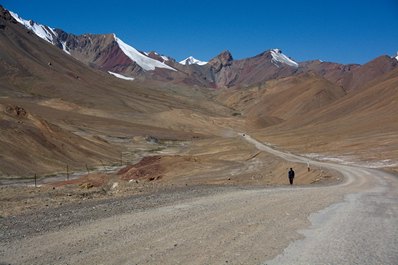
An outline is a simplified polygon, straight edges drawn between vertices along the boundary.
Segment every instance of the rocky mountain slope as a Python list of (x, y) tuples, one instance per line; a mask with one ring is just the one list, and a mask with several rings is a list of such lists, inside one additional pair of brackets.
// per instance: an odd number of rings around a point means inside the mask
[[(179, 142), (205, 138), (209, 141), (205, 144), (198, 140), (197, 145), (201, 148), (187, 150), (185, 143), (180, 145), (181, 150), (196, 155), (200, 153), (200, 159), (216, 163), (220, 169), (218, 158), (227, 157), (226, 165), (236, 167), (229, 158), (242, 157), (228, 139), (238, 132), (248, 131), (260, 139), (300, 152), (324, 152), (328, 150), (354, 152), (360, 156), (372, 158), (368, 150), (385, 160), (396, 156), (397, 145), (396, 134), (397, 60), (384, 55), (364, 65), (345, 65), (316, 61), (297, 63), (277, 49), (272, 49), (250, 58), (235, 61), (230, 52), (225, 51), (203, 65), (195, 63), (182, 65), (171, 58), (153, 52), (143, 53), (128, 45), (112, 34), (77, 36), (17, 18), (4, 9), (0, 9), (0, 126), (2, 130), (0, 145), (3, 150), (8, 150), (0, 159), (1, 168), (8, 169), (0, 174), (27, 174), (33, 171), (54, 172), (68, 164), (82, 167), (83, 162), (101, 164), (101, 162), (117, 164), (121, 152), (128, 152), (133, 158), (144, 148), (155, 148), (145, 138)], [(230, 144), (231, 149), (222, 149)], [(21, 157), (25, 163), (21, 167)], [(18, 112), (28, 114), (20, 116)]]
[[(26, 20), (11, 12), (12, 16), (29, 30), (41, 38), (61, 49), (66, 53), (92, 67), (108, 72), (118, 73), (130, 77), (157, 80), (216, 88), (241, 85), (245, 86), (261, 81), (265, 81), (273, 78), (286, 76), (293, 73), (299, 65), (287, 57), (279, 50), (272, 50), (248, 59), (233, 61), (230, 52), (224, 52), (217, 56), (208, 63), (202, 62), (190, 57), (182, 63), (178, 63), (172, 58), (160, 55), (155, 52), (147, 53), (142, 52), (127, 44), (113, 34), (86, 34), (78, 36), (31, 21)], [(269, 69), (264, 71), (265, 67)]]
[[(313, 73), (294, 76), (268, 82), (264, 85), (252, 87), (245, 90), (226, 90), (219, 96), (221, 101), (237, 110), (245, 117), (250, 129), (256, 137), (262, 140), (299, 153), (310, 155), (315, 152), (317, 157), (362, 164), (373, 167), (398, 166), (397, 151), (398, 141), (395, 136), (398, 129), (397, 115), (398, 111), (398, 78), (398, 69), (394, 69), (354, 89), (347, 90)], [(362, 160), (368, 162), (357, 162)]]
[(327, 62), (315, 61), (305, 62), (300, 65), (304, 71), (310, 71), (322, 76), (326, 79), (348, 90), (354, 89), (358, 89), (365, 85), (370, 81), (379, 78), (385, 73), (395, 69), (398, 65), (398, 61), (396, 58), (388, 56), (381, 56), (363, 65), (357, 65), (353, 64), (345, 65)]
[(230, 52), (226, 50), (206, 63), (198, 60), (191, 56), (179, 63), (170, 57), (160, 55), (155, 52), (148, 53), (142, 52), (127, 44), (113, 34), (86, 34), (78, 36), (31, 21), (26, 20), (11, 12), (12, 16), (19, 22), (38, 36), (61, 49), (68, 54), (90, 66), (108, 72), (115, 73), (132, 78), (147, 79), (213, 88), (232, 87), (246, 87), (256, 84), (260, 84), (272, 79), (276, 79), (306, 72), (313, 72), (322, 76), (328, 80), (348, 90), (355, 89), (386, 72), (391, 70), (397, 66), (397, 59), (383, 56), (362, 66), (358, 65), (343, 65), (335, 63), (316, 61), (297, 63), (284, 54), (278, 49), (271, 49), (253, 57), (239, 60), (234, 60)]
[[(88, 66), (34, 34), (19, 23), (5, 10), (0, 10), (0, 128), (2, 132), (0, 139), (0, 146), (4, 152), (0, 161), (1, 175), (26, 174), (33, 171), (38, 173), (64, 170), (66, 164), (84, 170), (86, 164), (116, 163), (120, 156), (120, 151), (126, 148), (121, 142), (129, 143), (131, 138), (135, 136), (144, 137), (148, 135), (164, 139), (184, 140), (208, 133), (206, 129), (199, 127), (194, 131), (190, 128), (181, 128), (179, 121), (172, 123), (174, 113), (169, 110), (185, 110), (186, 120), (192, 115), (203, 116), (230, 117), (232, 111), (212, 101), (211, 96), (206, 90), (195, 90), (187, 86), (165, 85), (164, 83), (123, 80)], [(168, 123), (162, 122), (166, 117), (170, 118)], [(16, 111), (26, 114), (21, 116)], [(217, 130), (213, 125), (213, 133)]]

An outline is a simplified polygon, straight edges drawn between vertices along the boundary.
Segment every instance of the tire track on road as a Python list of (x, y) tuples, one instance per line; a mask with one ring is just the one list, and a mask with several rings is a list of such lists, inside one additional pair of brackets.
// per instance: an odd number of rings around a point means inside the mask
[[(254, 139), (248, 135), (240, 134), (244, 139), (253, 144), (260, 150), (268, 152), (292, 162), (305, 163), (309, 161), (314, 165), (336, 170), (344, 175), (345, 181), (337, 186), (347, 190), (344, 201), (330, 206), (310, 216), (311, 227), (301, 231), (305, 238), (294, 242), (281, 254), (274, 259), (262, 264), (362, 264), (397, 264), (398, 258), (398, 185), (397, 177), (379, 170), (314, 161), (292, 154), (282, 152), (271, 148)], [(312, 189), (320, 189), (318, 186)]]

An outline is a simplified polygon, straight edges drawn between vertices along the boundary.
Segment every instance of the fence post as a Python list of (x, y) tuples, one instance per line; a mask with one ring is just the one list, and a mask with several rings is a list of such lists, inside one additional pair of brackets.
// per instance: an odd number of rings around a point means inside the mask
[(106, 173), (107, 171), (107, 170), (102, 160), (100, 160), (101, 163), (103, 167), (103, 169)]
[(35, 187), (37, 187), (37, 174), (35, 173), (34, 179)]
[(69, 181), (69, 168), (67, 163), (66, 167), (67, 175), (67, 181)]

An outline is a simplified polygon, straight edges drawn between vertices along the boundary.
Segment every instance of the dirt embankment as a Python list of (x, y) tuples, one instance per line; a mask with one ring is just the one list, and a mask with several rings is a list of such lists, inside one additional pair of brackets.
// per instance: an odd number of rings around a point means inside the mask
[(309, 172), (306, 165), (287, 162), (281, 159), (258, 150), (238, 137), (224, 139), (195, 140), (189, 150), (178, 155), (157, 153), (151, 156), (146, 156), (136, 163), (128, 165), (113, 173), (96, 173), (84, 174), (79, 178), (47, 184), (35, 188), (32, 181), (29, 186), (9, 187), (1, 187), (2, 191), (0, 197), (0, 216), (6, 216), (59, 206), (84, 200), (95, 200), (116, 197), (124, 197), (139, 194), (155, 193), (159, 190), (170, 189), (180, 187), (204, 185), (223, 186), (245, 186), (250, 187), (281, 186), (288, 185), (287, 171), (292, 166), (296, 172), (295, 185), (312, 185), (320, 183), (332, 183), (341, 179), (339, 175), (321, 168), (313, 167)]
[(119, 155), (117, 147), (113, 146), (106, 142), (82, 137), (55, 124), (31, 112), (23, 106), (14, 104), (4, 104), (0, 103), (0, 150), (2, 150), (0, 157), (0, 177), (7, 176), (7, 178), (11, 178), (15, 176), (26, 176), (33, 177), (34, 173), (43, 174), (50, 172), (56, 172), (68, 165), (71, 167), (81, 166), (85, 164), (99, 164), (100, 161), (109, 162)]

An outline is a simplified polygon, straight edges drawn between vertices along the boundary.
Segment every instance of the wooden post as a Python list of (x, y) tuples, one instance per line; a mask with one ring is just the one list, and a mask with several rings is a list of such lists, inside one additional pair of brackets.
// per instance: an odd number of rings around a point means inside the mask
[(121, 151), (121, 156), (120, 163), (122, 167), (123, 165), (123, 153)]
[(67, 175), (67, 181), (69, 181), (69, 168), (67, 163), (66, 167)]
[(100, 160), (101, 163), (103, 167), (103, 169), (106, 173), (107, 169), (105, 167), (105, 166), (102, 160)]
[(37, 175), (35, 173), (34, 179), (35, 187), (37, 187)]

